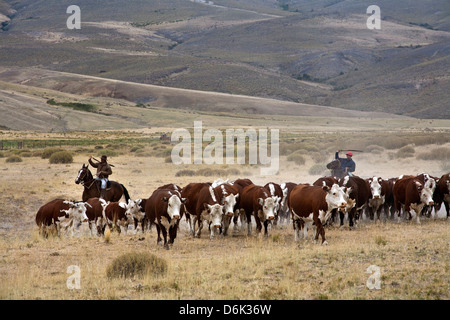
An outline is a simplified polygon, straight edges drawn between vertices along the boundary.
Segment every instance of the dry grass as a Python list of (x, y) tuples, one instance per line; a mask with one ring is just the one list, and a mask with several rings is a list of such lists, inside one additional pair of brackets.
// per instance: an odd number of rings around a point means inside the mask
[[(3, 252), (0, 297), (6, 299), (236, 299), (449, 299), (448, 221), (425, 221), (420, 227), (413, 223), (398, 223), (364, 224), (360, 229), (349, 231), (331, 227), (326, 229), (330, 245), (325, 247), (308, 241), (294, 242), (291, 228), (273, 230), (270, 238), (238, 236), (211, 240), (205, 235), (200, 239), (193, 239), (183, 230), (170, 251), (156, 245), (155, 231), (145, 235), (145, 241), (139, 241), (140, 235), (128, 236), (113, 234), (114, 240), (109, 245), (94, 237), (69, 238), (43, 240), (34, 235), (32, 239), (10, 239), (0, 243)], [(167, 272), (159, 277), (149, 274), (141, 278), (122, 279), (107, 279), (107, 266), (119, 256), (134, 251), (145, 251), (168, 262)], [(65, 286), (68, 275), (65, 271), (69, 265), (78, 265), (81, 270), (81, 290), (70, 290)], [(364, 272), (371, 264), (381, 267), (381, 290), (370, 290), (365, 286), (369, 275)]]

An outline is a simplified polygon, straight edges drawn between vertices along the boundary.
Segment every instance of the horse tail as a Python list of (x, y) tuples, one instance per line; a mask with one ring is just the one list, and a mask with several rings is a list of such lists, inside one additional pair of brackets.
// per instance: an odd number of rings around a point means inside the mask
[(130, 198), (129, 194), (127, 190), (123, 184), (119, 184), (122, 186), (126, 202), (127, 204), (128, 202), (130, 199)]

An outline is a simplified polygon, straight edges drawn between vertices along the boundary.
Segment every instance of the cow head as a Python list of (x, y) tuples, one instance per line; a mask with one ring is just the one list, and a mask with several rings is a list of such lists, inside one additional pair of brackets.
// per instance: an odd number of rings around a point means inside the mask
[[(430, 179), (424, 184), (418, 181), (415, 181), (416, 187), (420, 195), (420, 201), (426, 205), (430, 206), (434, 205), (433, 196), (435, 186), (435, 182), (434, 179)], [(432, 180), (432, 182), (429, 181)]]
[(211, 205), (204, 203), (204, 207), (207, 212), (209, 221), (212, 225), (214, 228), (218, 228), (222, 226), (222, 222), (224, 206), (219, 204), (215, 204)]
[[(134, 200), (130, 199), (129, 198), (128, 203), (120, 203), (121, 207), (122, 207), (126, 210), (125, 214), (128, 220), (128, 221), (132, 221), (135, 218), (139, 220), (143, 219), (142, 218), (140, 214), (141, 210), (141, 206), (140, 206), (142, 199), (140, 199)], [(124, 204), (126, 206), (121, 206)]]
[(373, 177), (368, 180), (372, 196), (372, 199), (380, 199), (382, 196), (382, 179), (378, 177)]
[(181, 213), (181, 207), (184, 202), (185, 202), (185, 198), (181, 198), (177, 195), (173, 194), (168, 197), (167, 196), (163, 197), (163, 202), (167, 202), (167, 214), (169, 215), (170, 219), (174, 219), (176, 220), (180, 219)]
[(259, 211), (262, 213), (262, 216), (260, 217), (262, 221), (269, 220), (274, 220), (275, 216), (275, 213), (277, 202), (273, 197), (268, 197), (264, 199), (262, 198), (258, 198), (258, 202), (262, 209), (262, 210)]
[(234, 195), (232, 194), (223, 197), (224, 202), (223, 207), (223, 213), (228, 216), (232, 217), (234, 214), (234, 208), (236, 204), (236, 200), (238, 199), (239, 195), (239, 194)]
[(86, 205), (90, 206), (89, 204), (84, 202), (80, 202), (64, 201), (63, 203), (70, 205), (68, 210), (61, 210), (61, 212), (65, 212), (66, 218), (72, 219), (76, 222), (87, 222), (88, 218), (86, 214)]
[(347, 200), (351, 191), (351, 188), (347, 188), (341, 187), (337, 184), (333, 184), (331, 188), (327, 186), (322, 187), (325, 192), (326, 190), (326, 194), (325, 199), (327, 203), (328, 207), (328, 211), (329, 210), (336, 208), (343, 211), (346, 210), (348, 205)]

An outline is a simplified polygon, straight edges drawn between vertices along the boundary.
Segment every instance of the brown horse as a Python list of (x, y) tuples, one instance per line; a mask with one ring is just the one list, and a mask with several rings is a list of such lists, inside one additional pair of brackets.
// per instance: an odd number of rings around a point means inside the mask
[[(76, 185), (81, 183), (84, 187), (84, 190), (82, 196), (84, 202), (91, 198), (100, 198), (100, 181), (95, 180), (92, 174), (89, 169), (89, 164), (87, 165), (83, 164), (82, 168), (79, 170), (77, 178), (75, 180)], [(105, 200), (115, 202), (119, 201), (123, 194), (127, 203), (130, 198), (127, 190), (124, 185), (114, 181), (109, 181), (106, 192)]]

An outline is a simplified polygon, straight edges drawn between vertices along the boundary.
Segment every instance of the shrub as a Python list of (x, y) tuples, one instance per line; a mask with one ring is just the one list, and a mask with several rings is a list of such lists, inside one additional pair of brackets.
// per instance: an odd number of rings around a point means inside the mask
[(320, 164), (314, 164), (308, 171), (310, 175), (323, 175), (325, 172), (329, 172), (328, 171), (325, 164)]
[(53, 153), (49, 159), (49, 162), (52, 164), (67, 163), (71, 163), (73, 162), (73, 158), (71, 153), (67, 151), (61, 151)]
[(187, 176), (194, 176), (196, 175), (195, 171), (186, 169), (178, 171), (175, 175), (176, 177)]
[(112, 261), (107, 268), (106, 272), (108, 278), (122, 278), (143, 277), (149, 274), (157, 275), (164, 275), (167, 271), (167, 262), (163, 259), (156, 256), (150, 253), (144, 253), (130, 252), (121, 255)]
[(396, 158), (404, 158), (411, 157), (413, 156), (415, 151), (413, 147), (411, 146), (404, 146), (398, 150), (396, 154)]
[(7, 163), (11, 163), (22, 162), (22, 158), (18, 156), (14, 155), (9, 157), (6, 160)]
[(292, 161), (298, 165), (304, 165), (305, 163), (305, 159), (302, 155), (297, 153), (292, 153), (294, 154), (290, 154), (287, 158), (288, 161)]
[(54, 147), (47, 147), (49, 148), (45, 148), (41, 155), (42, 159), (49, 159), (53, 153), (63, 151), (65, 150), (60, 148)]
[(450, 161), (450, 148), (435, 148), (428, 152), (424, 152), (417, 155), (417, 158), (421, 160), (435, 160), (446, 161)]

